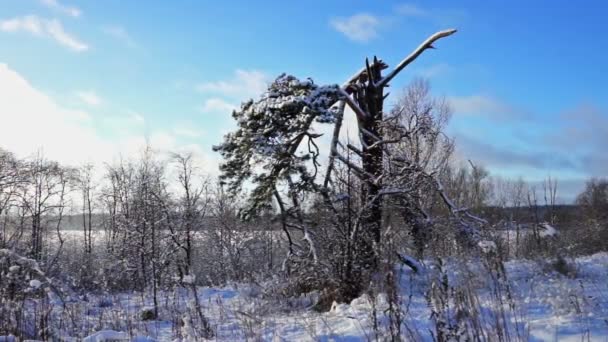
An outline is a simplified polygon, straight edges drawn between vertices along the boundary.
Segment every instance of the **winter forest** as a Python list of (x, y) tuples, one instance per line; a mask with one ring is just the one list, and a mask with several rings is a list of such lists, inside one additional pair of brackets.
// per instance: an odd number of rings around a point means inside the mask
[(402, 87), (390, 87), (428, 55), (449, 61), (441, 46), (463, 32), (447, 29), (397, 44), (401, 60), (384, 60), (381, 55), (355, 60), (361, 69), (327, 84), (285, 70), (267, 83), (264, 91), (251, 98), (241, 98), (241, 107), (224, 111), (232, 126), (215, 144), (203, 147), (219, 158), (218, 173), (212, 174), (193, 152), (170, 151), (149, 141), (133, 155), (115, 156), (112, 162), (64, 164), (46, 156), (44, 146), (23, 156), (0, 145), (0, 341), (575, 341), (605, 341), (608, 337), (608, 178), (589, 177), (572, 202), (561, 200), (561, 180), (548, 172), (542, 183), (493, 173), (473, 155), (458, 154), (458, 141), (447, 128), (453, 115), (452, 102), (433, 91), (433, 80), (415, 76)]

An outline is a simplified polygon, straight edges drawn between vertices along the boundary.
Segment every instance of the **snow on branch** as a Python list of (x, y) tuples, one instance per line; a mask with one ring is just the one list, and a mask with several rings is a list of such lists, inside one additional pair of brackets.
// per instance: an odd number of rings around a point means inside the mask
[(369, 118), (369, 114), (362, 109), (350, 96), (347, 92), (342, 89), (340, 89), (342, 96), (343, 94), (343, 99), (349, 106), (354, 112), (359, 120), (364, 120), (368, 118)]
[(453, 34), (458, 30), (454, 29), (449, 29), (447, 30), (439, 31), (428, 38), (420, 45), (409, 55), (396, 66), (395, 69), (377, 83), (376, 86), (379, 90), (380, 89), (388, 85), (389, 82), (400, 72), (408, 65), (412, 62), (427, 49), (431, 48), (432, 49), (434, 48), (432, 44), (436, 41), (442, 38), (449, 36)]
[[(314, 121), (322, 123), (334, 123), (341, 119), (343, 107), (332, 105), (343, 99), (344, 93), (338, 85), (319, 86), (308, 80), (302, 81), (290, 75), (283, 74), (270, 84), (267, 91), (256, 101), (251, 100), (242, 104), (241, 109), (233, 112), (233, 116), (238, 125), (238, 129), (226, 135), (222, 144), (213, 148), (220, 153), (224, 159), (220, 166), (220, 179), (229, 185), (230, 192), (234, 194), (238, 192), (245, 181), (252, 181), (254, 188), (249, 197), (249, 207), (244, 213), (245, 218), (271, 201), (274, 188), (279, 181), (284, 180), (293, 175), (297, 181), (296, 188), (303, 190), (316, 188), (315, 180), (318, 164), (317, 159), (319, 154), (317, 146), (312, 140), (320, 136), (311, 132), (311, 126)], [(308, 138), (308, 153), (296, 154), (304, 138)], [(310, 167), (314, 169), (314, 173), (310, 171)]]
[(453, 202), (447, 195), (444, 190), (443, 186), (440, 180), (435, 176), (431, 176), (434, 181), (436, 185), (436, 189), (443, 201), (446, 205), (454, 217), (456, 217), (461, 226), (460, 233), (470, 242), (474, 245), (478, 245), (481, 238), (479, 230), (460, 216), (459, 214), (462, 213), (468, 218), (473, 220), (481, 224), (485, 224), (488, 222), (485, 220), (477, 217), (473, 215), (465, 208), (458, 208)]
[[(58, 296), (62, 303), (65, 303), (63, 299), (61, 291), (54, 286), (52, 279), (46, 276), (46, 275), (41, 269), (37, 261), (33, 259), (22, 256), (8, 249), (0, 249), (0, 260), (5, 258), (26, 269), (33, 275), (40, 280), (35, 279), (30, 281), (30, 287), (37, 288), (43, 285), (43, 283), (51, 289)], [(44, 282), (40, 282), (41, 279)]]
[[(367, 66), (364, 66), (356, 73), (352, 76), (342, 85), (342, 89), (344, 89), (349, 94), (352, 90), (351, 85), (357, 81), (364, 75), (367, 73)], [(382, 70), (388, 68), (388, 65), (381, 60), (376, 60), (372, 67), (378, 67)]]

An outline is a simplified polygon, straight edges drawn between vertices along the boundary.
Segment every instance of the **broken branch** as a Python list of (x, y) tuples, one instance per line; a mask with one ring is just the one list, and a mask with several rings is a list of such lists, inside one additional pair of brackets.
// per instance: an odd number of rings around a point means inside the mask
[(416, 49), (408, 56), (397, 65), (395, 69), (376, 84), (377, 89), (380, 89), (386, 86), (394, 77), (428, 48), (434, 48), (432, 45), (434, 42), (440, 39), (451, 35), (457, 31), (456, 29), (447, 29), (449, 30), (440, 31), (436, 33), (431, 36), (426, 40)]

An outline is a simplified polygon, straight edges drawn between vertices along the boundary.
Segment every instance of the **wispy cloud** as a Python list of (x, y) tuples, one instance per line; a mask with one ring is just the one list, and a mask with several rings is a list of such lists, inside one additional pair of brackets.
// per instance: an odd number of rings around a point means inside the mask
[(414, 4), (408, 3), (398, 5), (395, 9), (395, 12), (400, 15), (414, 17), (421, 17), (429, 15), (429, 14), (428, 10), (422, 8)]
[(330, 20), (330, 24), (334, 29), (343, 34), (349, 39), (356, 42), (365, 43), (370, 41), (378, 36), (378, 32), (381, 22), (379, 18), (373, 15), (366, 13), (362, 13), (347, 17), (338, 17)]
[(95, 92), (91, 90), (87, 91), (76, 91), (75, 93), (76, 95), (81, 101), (90, 106), (96, 106), (94, 107), (101, 105), (103, 102), (102, 98)]
[(76, 7), (72, 6), (65, 5), (56, 0), (40, 0), (41, 3), (45, 6), (52, 9), (60, 12), (64, 14), (68, 15), (72, 17), (80, 17), (82, 13), (80, 9)]
[(102, 27), (102, 32), (110, 36), (128, 46), (132, 48), (137, 46), (135, 41), (124, 27), (115, 25), (113, 26), (108, 26)]
[(533, 146), (523, 149), (507, 144), (478, 139), (462, 135), (456, 135), (456, 147), (457, 157), (463, 160), (471, 160), (475, 163), (489, 168), (493, 176), (512, 178), (523, 177), (533, 186), (538, 185), (540, 180), (551, 174), (559, 179), (558, 194), (562, 201), (570, 202), (582, 188), (584, 179), (592, 175), (587, 167), (581, 168), (580, 161), (582, 156), (554, 149), (550, 146)]
[[(463, 99), (457, 106), (462, 113), (468, 109), (469, 113), (480, 115), (503, 111), (500, 125), (490, 131), (458, 129), (456, 133), (456, 147), (458, 152), (465, 160), (470, 158), (490, 168), (491, 172), (500, 175), (516, 176), (522, 175), (529, 179), (541, 179), (549, 173), (560, 179), (572, 182), (570, 189), (560, 189), (561, 195), (565, 198), (573, 198), (586, 178), (604, 176), (608, 165), (605, 148), (608, 144), (608, 109), (592, 104), (582, 104), (568, 110), (551, 114), (535, 115), (529, 111), (492, 98), (481, 96), (471, 96)], [(463, 119), (455, 115), (454, 121)]]
[(446, 75), (452, 71), (452, 67), (445, 63), (439, 63), (441, 64), (436, 64), (425, 67), (419, 68), (415, 71), (418, 75), (424, 78), (430, 79)]
[(85, 112), (62, 107), (47, 95), (34, 88), (27, 80), (4, 64), (0, 64), (0, 119), (4, 122), (10, 122), (10, 125), (0, 125), (0, 145), (5, 148), (21, 156), (29, 155), (44, 146), (44, 152), (48, 157), (71, 165), (75, 165), (105, 153), (107, 145), (96, 133), (93, 128), (91, 116)]
[(511, 146), (507, 147), (502, 146), (498, 146), (490, 142), (486, 142), (473, 138), (462, 135), (456, 136), (456, 145), (458, 149), (465, 152), (468, 158), (473, 158), (485, 165), (489, 165), (496, 168), (527, 168), (536, 169), (541, 171), (572, 170), (577, 170), (578, 166), (573, 157), (563, 153), (561, 154), (546, 150), (542, 151), (528, 150), (517, 149)]
[(608, 168), (608, 157), (605, 152), (605, 147), (608, 146), (608, 109), (599, 107), (591, 104), (582, 104), (574, 108), (565, 112), (555, 117), (562, 127), (552, 129), (541, 143), (546, 144), (551, 144), (558, 151), (567, 151), (567, 153), (580, 155), (579, 165), (594, 176), (605, 176)]
[[(0, 146), (24, 158), (42, 148), (46, 157), (67, 165), (76, 166), (88, 161), (102, 167), (103, 163), (111, 163), (120, 156), (128, 158), (138, 156), (142, 149), (149, 144), (154, 148), (158, 148), (161, 153), (172, 152), (192, 152), (202, 171), (212, 175), (217, 173), (218, 157), (202, 146), (179, 138), (186, 133), (194, 134), (193, 128), (190, 132), (176, 132), (171, 128), (148, 131), (143, 131), (144, 116), (134, 111), (126, 110), (119, 114), (97, 117), (90, 115), (85, 111), (69, 109), (54, 101), (51, 97), (37, 89), (27, 80), (7, 65), (0, 63), (0, 122), (10, 122), (10, 125), (0, 125)], [(111, 134), (104, 133), (103, 125), (111, 130)]]
[(199, 129), (195, 127), (192, 123), (183, 123), (176, 125), (173, 129), (173, 133), (178, 136), (186, 138), (198, 138), (202, 137), (205, 133), (202, 129)]
[(237, 69), (232, 77), (224, 80), (200, 83), (195, 86), (195, 90), (206, 95), (203, 104), (197, 108), (201, 112), (207, 114), (229, 115), (233, 111), (237, 109), (239, 103), (251, 99), (258, 98), (261, 94), (267, 90), (270, 78), (266, 73), (258, 70), (249, 70)]
[(426, 19), (438, 25), (456, 25), (461, 23), (468, 18), (468, 12), (461, 9), (439, 8), (425, 8), (412, 3), (404, 3), (397, 5), (394, 9), (394, 14), (398, 16), (413, 18), (419, 18)]
[(0, 22), (0, 31), (13, 33), (20, 32), (26, 32), (35, 36), (44, 37), (49, 37), (61, 45), (71, 50), (78, 52), (82, 52), (89, 49), (88, 45), (65, 31), (60, 21), (56, 19), (44, 19), (34, 15), (27, 15), (29, 16), (18, 17), (1, 21)]
[(145, 117), (141, 114), (139, 112), (131, 111), (133, 110), (128, 110), (127, 113), (130, 114), (130, 117), (132, 121), (138, 124), (144, 124), (145, 122)]
[(504, 109), (503, 105), (493, 98), (481, 95), (471, 95), (469, 96), (459, 96), (461, 97), (453, 96), (448, 98), (448, 101), (452, 107), (452, 108), (457, 114), (472, 115), (479, 115), (488, 114), (488, 112), (492, 112), (503, 111)]
[(526, 117), (527, 112), (505, 103), (491, 96), (482, 95), (474, 94), (476, 95), (464, 96), (451, 96), (447, 98), (447, 100), (456, 115), (464, 115), (483, 116), (496, 119), (522, 119)]
[(207, 82), (196, 85), (196, 89), (200, 92), (205, 93), (213, 93), (218, 94), (235, 99), (242, 100), (256, 97), (266, 90), (269, 82), (269, 76), (263, 72), (256, 70), (247, 70), (237, 69), (234, 75), (231, 79), (227, 80), (212, 82)]
[(211, 98), (206, 100), (202, 106), (200, 107), (200, 111), (204, 113), (229, 113), (238, 108), (237, 106), (231, 103), (219, 98)]
[(144, 115), (136, 111), (130, 109), (126, 109), (112, 114), (100, 116), (98, 122), (100, 128), (110, 131), (117, 135), (127, 136), (131, 135), (135, 132), (142, 133), (147, 132), (146, 121)]
[(448, 25), (456, 25), (461, 23), (469, 16), (466, 11), (458, 9), (434, 8), (427, 8), (411, 3), (403, 3), (394, 7), (389, 12), (378, 15), (369, 13), (360, 13), (346, 17), (337, 17), (330, 19), (329, 23), (332, 28), (346, 36), (350, 40), (361, 43), (366, 43), (379, 37), (382, 30), (390, 27), (404, 18), (421, 20), (443, 26)]

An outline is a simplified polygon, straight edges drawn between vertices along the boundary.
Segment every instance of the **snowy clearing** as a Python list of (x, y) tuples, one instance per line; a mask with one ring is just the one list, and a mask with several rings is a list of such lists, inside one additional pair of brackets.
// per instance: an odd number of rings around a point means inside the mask
[[(531, 261), (512, 261), (505, 264), (510, 290), (502, 294), (504, 302), (501, 306), (492, 292), (497, 288), (492, 285), (492, 280), (478, 263), (459, 264), (447, 261), (443, 269), (451, 269), (446, 274), (452, 287), (473, 289), (478, 304), (467, 309), (479, 311), (479, 322), (491, 326), (503, 310), (512, 340), (535, 341), (606, 341), (608, 334), (608, 253), (601, 253), (574, 260), (576, 276), (568, 277), (547, 269), (543, 262)], [(271, 284), (263, 285), (240, 284), (223, 288), (198, 288), (199, 300), (215, 334), (213, 340), (226, 341), (366, 341), (387, 338), (388, 319), (384, 313), (388, 304), (385, 293), (378, 294), (374, 304), (366, 294), (349, 304), (333, 304), (329, 312), (319, 313), (311, 308), (317, 297), (314, 293), (299, 298), (281, 299), (271, 293)], [(64, 310), (56, 299), (51, 301), (56, 321), (55, 333), (67, 341), (78, 339), (60, 328), (66, 313), (81, 313), (77, 318), (81, 337), (87, 336), (84, 341), (130, 340), (149, 341), (199, 340), (185, 319), (175, 322), (175, 318), (184, 318), (188, 308), (193, 302), (189, 291), (183, 288), (179, 291), (163, 292), (159, 320), (142, 321), (140, 314), (152, 305), (149, 293), (142, 296), (138, 293), (98, 296), (91, 295), (69, 300)], [(427, 260), (420, 275), (413, 274), (408, 267), (399, 269), (401, 302), (403, 307), (402, 337), (407, 340), (433, 341), (430, 331), (434, 330), (430, 317), (431, 313), (424, 291), (436, 270)], [(379, 328), (374, 333), (372, 315), (375, 305)]]

